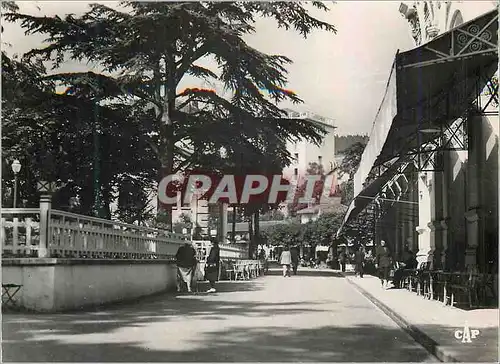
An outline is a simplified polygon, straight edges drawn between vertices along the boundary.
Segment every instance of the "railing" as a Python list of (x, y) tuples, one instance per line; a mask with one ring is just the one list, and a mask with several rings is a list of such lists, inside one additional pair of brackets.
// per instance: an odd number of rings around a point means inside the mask
[(4, 257), (13, 256), (19, 256), (34, 257), (38, 256), (38, 251), (40, 244), (40, 210), (36, 208), (18, 208), (16, 209), (2, 209), (1, 222), (0, 238), (2, 246), (2, 252)]
[[(223, 260), (224, 258), (231, 259), (248, 259), (248, 250), (244, 248), (227, 244), (219, 244), (220, 252), (220, 256)], [(212, 245), (210, 241), (201, 240), (197, 240), (192, 242), (196, 247), (197, 253), (197, 257), (198, 261), (202, 262), (206, 260), (209, 249)]]
[(169, 258), (174, 256), (179, 246), (188, 240), (187, 236), (168, 232), (161, 230), (80, 215), (52, 209), (22, 208), (2, 209), (1, 226), (1, 238), (3, 257), (53, 257), (86, 258), (148, 259)]
[(49, 248), (52, 256), (56, 256), (88, 258), (129, 258), (133, 259), (148, 258), (162, 258), (171, 257), (175, 255), (179, 246), (188, 240), (187, 236), (168, 232), (161, 230), (80, 215), (51, 209), (50, 214), (49, 234), (50, 242)]

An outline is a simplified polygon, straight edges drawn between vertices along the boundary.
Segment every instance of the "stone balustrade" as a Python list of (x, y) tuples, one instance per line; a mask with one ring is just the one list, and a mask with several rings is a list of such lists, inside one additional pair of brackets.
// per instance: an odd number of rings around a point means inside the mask
[(2, 250), (5, 257), (42, 257), (65, 258), (130, 259), (160, 259), (173, 258), (179, 246), (189, 239), (187, 236), (156, 229), (76, 214), (52, 209), (48, 210), (48, 215), (47, 219), (41, 219), (43, 212), (38, 209), (2, 209), (1, 234)]
[[(47, 216), (43, 220), (43, 209), (33, 208), (18, 208), (14, 209), (3, 209), (1, 217), (1, 238), (3, 257), (41, 257), (87, 259), (173, 259), (179, 246), (191, 239), (186, 235), (172, 233), (167, 231), (76, 214), (52, 209), (47, 210)], [(242, 259), (248, 257), (247, 249), (229, 244), (220, 244), (221, 258), (229, 258)], [(198, 261), (204, 261), (211, 243), (207, 241), (193, 241), (198, 249)]]

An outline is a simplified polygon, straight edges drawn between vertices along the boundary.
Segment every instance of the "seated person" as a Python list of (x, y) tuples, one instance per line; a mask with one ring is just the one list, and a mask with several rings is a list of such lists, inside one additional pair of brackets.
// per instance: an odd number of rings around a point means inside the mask
[(395, 288), (400, 288), (401, 282), (402, 279), (404, 274), (404, 270), (411, 269), (416, 269), (418, 264), (418, 263), (414, 254), (410, 249), (406, 247), (404, 252), (403, 253), (403, 262), (402, 262), (400, 267), (394, 272), (394, 276), (393, 281)]

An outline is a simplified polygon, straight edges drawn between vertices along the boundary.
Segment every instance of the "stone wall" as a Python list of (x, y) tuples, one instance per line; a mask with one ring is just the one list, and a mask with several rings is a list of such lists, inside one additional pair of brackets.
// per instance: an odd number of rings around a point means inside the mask
[(2, 259), (2, 283), (19, 284), (23, 286), (15, 298), (23, 308), (39, 312), (51, 312), (78, 309), (83, 307), (113, 302), (124, 301), (161, 292), (175, 289), (176, 275), (176, 266), (171, 261), (161, 260), (117, 260), (95, 259), (91, 260), (77, 259), (39, 258), (34, 259), (26, 258), (19, 259)]

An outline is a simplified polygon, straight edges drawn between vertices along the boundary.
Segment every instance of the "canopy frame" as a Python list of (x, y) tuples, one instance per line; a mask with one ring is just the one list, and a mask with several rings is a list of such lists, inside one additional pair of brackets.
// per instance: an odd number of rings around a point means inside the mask
[[(478, 114), (495, 113), (487, 110), (491, 103), (498, 103), (498, 82), (493, 82), (494, 73), (498, 70), (498, 9), (487, 13), (435, 38), (426, 44), (404, 53), (397, 53), (392, 67), (384, 97), (376, 116), (369, 142), (363, 154), (355, 179), (355, 198), (351, 203), (337, 235), (349, 220), (361, 212), (370, 204), (361, 200), (366, 196), (373, 199), (376, 204), (381, 207), (379, 199), (387, 200), (383, 194), (392, 183), (393, 177), (403, 173), (408, 173), (408, 166), (412, 164), (411, 172), (443, 171), (442, 158), (443, 152), (449, 150), (467, 150), (468, 146), (467, 124), (471, 117)], [(483, 104), (484, 88), (489, 96)]]
[[(493, 17), (484, 24), (479, 24), (473, 20), (446, 33), (432, 41), (430, 44), (423, 46), (423, 50), (431, 56), (428, 60), (413, 63), (402, 66), (402, 68), (406, 68), (425, 67), (439, 63), (455, 61), (470, 57), (488, 54), (496, 54), (498, 50), (498, 45), (489, 41), (493, 39), (494, 24), (498, 22), (498, 11)], [(449, 42), (435, 43), (446, 36), (448, 37)]]

